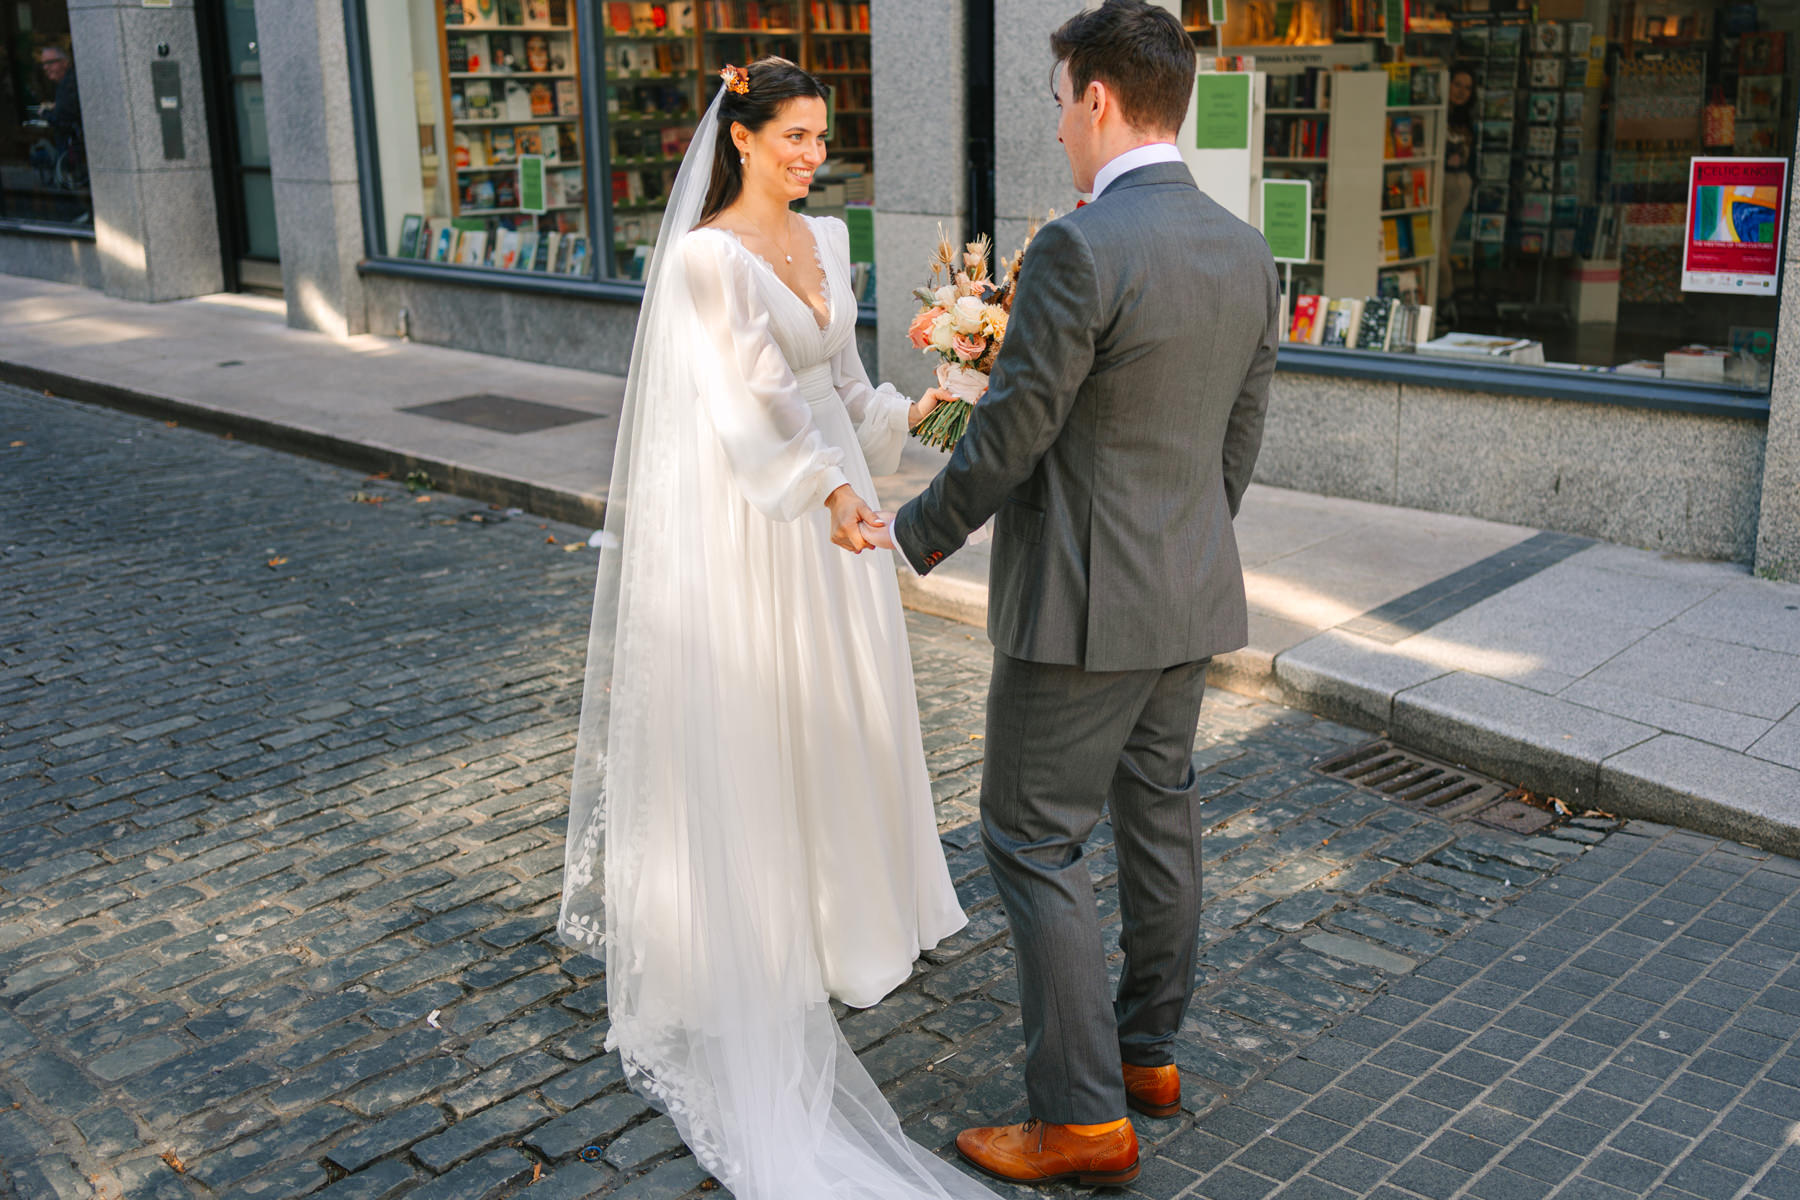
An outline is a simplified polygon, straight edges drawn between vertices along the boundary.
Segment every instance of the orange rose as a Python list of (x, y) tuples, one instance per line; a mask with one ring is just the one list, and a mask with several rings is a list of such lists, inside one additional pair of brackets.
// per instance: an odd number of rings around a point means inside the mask
[(907, 331), (907, 337), (915, 348), (923, 350), (930, 346), (932, 326), (945, 310), (940, 307), (932, 307), (922, 311), (913, 319)]
[(978, 334), (968, 335), (958, 334), (955, 338), (954, 343), (955, 353), (966, 362), (975, 362), (985, 350), (987, 345), (986, 338)]

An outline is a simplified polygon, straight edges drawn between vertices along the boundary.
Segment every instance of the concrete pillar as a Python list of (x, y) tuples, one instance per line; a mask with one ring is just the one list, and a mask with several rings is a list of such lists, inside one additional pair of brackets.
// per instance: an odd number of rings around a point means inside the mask
[[(224, 283), (194, 0), (178, 0), (169, 8), (145, 8), (140, 0), (69, 0), (70, 31), (88, 151), (96, 243), (104, 291), (118, 297), (152, 302), (218, 292)], [(152, 63), (167, 62), (179, 67), (182, 158), (166, 157), (162, 122), (152, 84)]]
[(290, 326), (344, 336), (368, 332), (367, 309), (363, 285), (355, 267), (364, 255), (361, 201), (342, 0), (255, 0), (282, 274)]
[(1073, 209), (1080, 196), (1074, 189), (1066, 156), (1056, 138), (1057, 109), (1053, 99), (1050, 34), (1084, 6), (1077, 0), (996, 0), (995, 61), (995, 207), (997, 250), (1000, 255), (1014, 254), (1032, 221), (1041, 221), (1051, 210), (1063, 214)]
[(905, 333), (917, 306), (910, 293), (925, 282), (929, 256), (940, 226), (956, 240), (962, 236), (968, 207), (965, 138), (967, 124), (965, 28), (964, 5), (956, 0), (917, 0), (906, 4), (876, 4), (871, 21), (874, 99), (876, 292), (879, 328), (878, 375), (913, 396), (934, 383), (933, 362), (907, 342)]
[(1800, 582), (1800, 233), (1796, 233), (1796, 222), (1800, 217), (1800, 199), (1795, 199), (1795, 167), (1790, 167), (1790, 203), (1787, 220), (1783, 295), (1780, 300), (1768, 426), (1765, 446), (1755, 564), (1757, 573), (1766, 577)]

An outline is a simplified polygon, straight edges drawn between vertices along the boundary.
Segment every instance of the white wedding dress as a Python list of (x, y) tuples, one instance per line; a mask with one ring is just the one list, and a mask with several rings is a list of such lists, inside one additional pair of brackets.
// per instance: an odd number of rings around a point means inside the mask
[(610, 1034), (633, 1088), (666, 1109), (701, 1162), (742, 1200), (960, 1200), (992, 1194), (911, 1141), (838, 1030), (827, 996), (867, 1007), (908, 978), (918, 953), (964, 925), (936, 834), (894, 562), (883, 550), (854, 556), (832, 545), (823, 497), (845, 481), (874, 506), (870, 469), (893, 470), (906, 437), (904, 396), (871, 385), (856, 353), (846, 230), (838, 220), (808, 220), (831, 314), (822, 329), (809, 306), (728, 232), (694, 228), (712, 154), (713, 114), (708, 115), (681, 171), (654, 259), (629, 380), (606, 518), (572, 793), (560, 935), (606, 964)]

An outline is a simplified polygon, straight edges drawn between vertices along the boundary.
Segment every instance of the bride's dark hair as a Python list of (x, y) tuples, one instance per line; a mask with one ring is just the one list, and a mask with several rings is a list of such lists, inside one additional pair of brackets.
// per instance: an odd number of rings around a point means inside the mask
[(818, 80), (788, 59), (772, 56), (752, 62), (747, 69), (748, 89), (743, 94), (727, 88), (719, 108), (715, 158), (699, 223), (704, 224), (733, 203), (742, 192), (742, 170), (739, 160), (740, 152), (731, 137), (731, 126), (737, 122), (753, 133), (775, 119), (781, 108), (791, 100), (809, 98), (827, 100), (827, 91)]

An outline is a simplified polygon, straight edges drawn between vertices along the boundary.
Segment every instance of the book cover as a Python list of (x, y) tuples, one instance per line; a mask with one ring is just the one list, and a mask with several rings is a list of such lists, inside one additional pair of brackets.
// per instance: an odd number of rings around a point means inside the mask
[(532, 230), (517, 232), (513, 260), (508, 264), (511, 269), (520, 270), (531, 270), (537, 254), (540, 234)]
[(542, 235), (539, 240), (531, 269), (538, 272), (548, 272), (556, 259), (560, 242), (564, 235), (554, 230)]
[(398, 244), (395, 252), (397, 257), (406, 258), (416, 258), (418, 251), (418, 243), (424, 224), (423, 214), (407, 214), (403, 217), (398, 239)]
[(1346, 299), (1331, 299), (1327, 305), (1319, 344), (1329, 347), (1347, 347), (1350, 339), (1353, 308), (1353, 302)]
[(1559, 58), (1533, 58), (1530, 63), (1529, 79), (1532, 88), (1561, 88), (1563, 81), (1563, 60)]
[[(510, 127), (498, 127), (491, 131), (487, 140), (483, 163), (474, 165), (486, 165), (490, 162), (495, 165), (510, 165), (515, 163), (518, 151), (515, 130)], [(474, 149), (471, 145), (471, 159), (474, 155)]]
[(1530, 122), (1540, 124), (1557, 124), (1561, 117), (1561, 93), (1550, 91), (1534, 91), (1529, 94), (1528, 118)]
[(1402, 114), (1390, 117), (1389, 128), (1391, 147), (1389, 157), (1399, 159), (1411, 158), (1413, 153), (1414, 123), (1411, 115)]
[(519, 248), (519, 232), (512, 229), (503, 229), (496, 232), (494, 251), (494, 266), (503, 269), (511, 269), (516, 259)]
[(557, 80), (555, 87), (555, 106), (556, 114), (562, 116), (571, 116), (580, 114), (580, 93), (578, 81), (571, 79)]
[(1388, 348), (1387, 341), (1390, 328), (1389, 314), (1396, 301), (1386, 297), (1377, 296), (1365, 299), (1355, 341), (1355, 347), (1372, 350), (1384, 350)]
[(1394, 219), (1398, 244), (1398, 259), (1409, 259), (1416, 256), (1414, 216), (1402, 216)]
[(1530, 191), (1522, 195), (1519, 211), (1519, 220), (1525, 224), (1548, 224), (1551, 218), (1552, 195), (1546, 192)]
[(1388, 217), (1382, 220), (1382, 230), (1383, 260), (1391, 262), (1401, 257), (1398, 225), (1401, 218)]
[(1412, 174), (1411, 207), (1426, 207), (1430, 205), (1430, 171), (1424, 168), (1414, 168)]
[(1431, 213), (1418, 214), (1411, 218), (1412, 240), (1411, 253), (1403, 257), (1431, 258), (1436, 254)]
[(1526, 153), (1533, 155), (1554, 155), (1557, 149), (1558, 131), (1554, 126), (1533, 125), (1527, 127)]
[(1314, 326), (1318, 323), (1321, 297), (1317, 295), (1301, 295), (1296, 298), (1288, 340), (1299, 343), (1312, 343)]
[(530, 86), (523, 80), (507, 80), (502, 84), (503, 98), (503, 114), (508, 120), (527, 121), (533, 117)]
[(462, 0), (463, 25), (482, 25), (491, 26), (499, 23), (500, 0)]
[(568, 273), (575, 275), (585, 275), (588, 270), (588, 238), (582, 234), (576, 234), (571, 236), (571, 244), (568, 268)]

